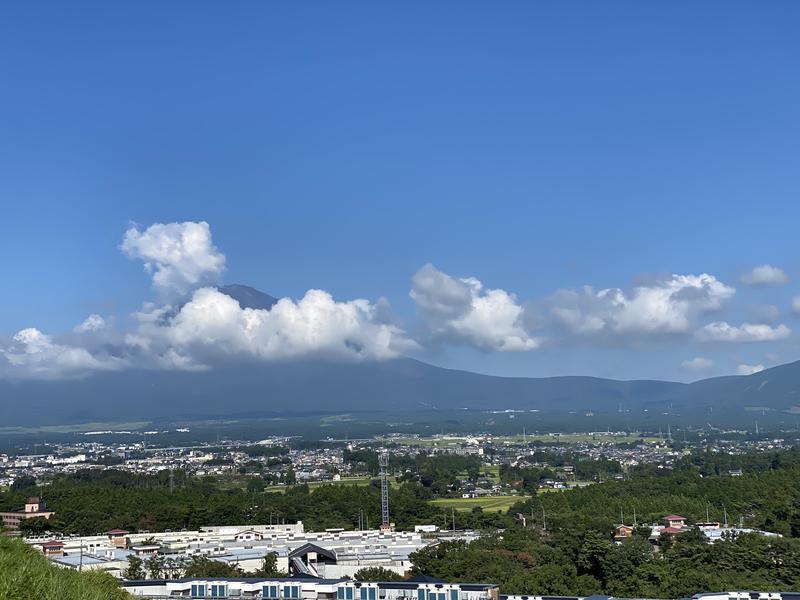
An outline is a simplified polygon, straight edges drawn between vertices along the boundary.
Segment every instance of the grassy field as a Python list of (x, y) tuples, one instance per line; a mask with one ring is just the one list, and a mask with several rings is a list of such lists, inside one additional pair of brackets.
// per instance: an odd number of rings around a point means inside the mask
[[(325, 485), (347, 485), (368, 486), (375, 478), (365, 476), (363, 477), (351, 477), (343, 478), (339, 481), (316, 481), (308, 482), (309, 489), (313, 489)], [(265, 487), (265, 492), (285, 492), (289, 486), (274, 485)], [(395, 478), (391, 477), (390, 476), (389, 481), (391, 487), (396, 487), (399, 485)]]
[(56, 425), (39, 426), (25, 427), (21, 426), (15, 427), (0, 427), (0, 434), (36, 434), (59, 433), (67, 434), (70, 433), (83, 433), (93, 431), (131, 431), (140, 430), (151, 425), (149, 421), (135, 421), (133, 422), (95, 422), (78, 424)]
[(431, 500), (430, 503), (435, 506), (446, 508), (453, 508), (457, 511), (462, 512), (467, 512), (476, 507), (480, 507), (485, 511), (506, 511), (513, 505), (518, 502), (527, 500), (527, 496), (490, 496), (479, 498), (442, 498)]

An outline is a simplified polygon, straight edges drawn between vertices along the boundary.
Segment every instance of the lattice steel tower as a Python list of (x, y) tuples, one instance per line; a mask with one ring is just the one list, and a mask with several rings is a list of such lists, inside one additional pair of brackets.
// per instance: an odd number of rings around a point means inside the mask
[(388, 452), (382, 451), (379, 455), (379, 460), (381, 483), (381, 513), (382, 517), (381, 530), (387, 531), (391, 528), (390, 524), (389, 505), (389, 485), (387, 468), (388, 466)]

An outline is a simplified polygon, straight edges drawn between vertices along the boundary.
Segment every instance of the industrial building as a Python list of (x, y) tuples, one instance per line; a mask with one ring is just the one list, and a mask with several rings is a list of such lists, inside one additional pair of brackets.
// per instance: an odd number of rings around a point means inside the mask
[(121, 584), (123, 588), (136, 597), (155, 598), (254, 598), (272, 600), (499, 600), (499, 590), (495, 584), (449, 583), (428, 578), (391, 582), (358, 582), (347, 579), (283, 578), (210, 578), (188, 578), (175, 580), (128, 581)]
[[(352, 531), (333, 529), (320, 532), (304, 532), (302, 521), (294, 524), (278, 525), (211, 527), (190, 531), (134, 534), (118, 529), (94, 536), (27, 539), (28, 543), (39, 548), (56, 564), (63, 567), (105, 571), (119, 578), (128, 566), (128, 556), (135, 556), (145, 559), (156, 553), (167, 558), (187, 560), (199, 556), (234, 565), (247, 572), (253, 572), (260, 568), (266, 555), (276, 554), (278, 571), (295, 575), (333, 579), (352, 576), (365, 567), (381, 567), (402, 575), (411, 569), (410, 555), (435, 541), (418, 533), (381, 530)], [(56, 552), (53, 540), (59, 544)]]

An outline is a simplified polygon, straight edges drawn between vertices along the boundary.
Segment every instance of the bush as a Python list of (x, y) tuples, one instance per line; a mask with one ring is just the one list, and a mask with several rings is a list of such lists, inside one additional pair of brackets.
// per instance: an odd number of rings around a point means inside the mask
[(47, 559), (36, 550), (19, 540), (0, 537), (0, 600), (132, 600), (132, 596), (120, 588), (116, 579), (105, 573), (95, 572), (79, 572), (69, 569), (61, 569), (49, 563)]

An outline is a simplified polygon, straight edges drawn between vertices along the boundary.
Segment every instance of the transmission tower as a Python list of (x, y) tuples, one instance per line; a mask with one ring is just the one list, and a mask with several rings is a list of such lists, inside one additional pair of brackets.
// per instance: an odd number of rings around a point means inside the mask
[(379, 460), (381, 483), (381, 513), (382, 517), (381, 530), (387, 531), (390, 530), (389, 499), (389, 485), (387, 468), (388, 466), (388, 453), (382, 451), (379, 455)]

